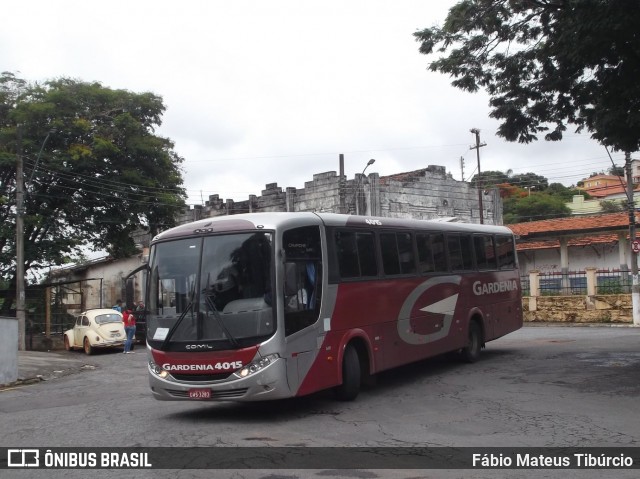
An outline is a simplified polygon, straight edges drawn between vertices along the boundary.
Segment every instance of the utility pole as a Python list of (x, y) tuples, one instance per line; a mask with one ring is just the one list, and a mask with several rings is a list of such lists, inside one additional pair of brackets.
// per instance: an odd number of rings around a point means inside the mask
[(464, 181), (464, 157), (461, 156), (460, 158), (461, 176), (461, 181)]
[[(629, 226), (629, 245), (631, 246), (636, 239), (635, 210), (635, 204), (630, 151), (625, 152), (625, 172), (627, 177), (627, 181)], [(640, 284), (638, 276), (638, 256), (633, 247), (630, 247), (630, 257), (632, 277), (632, 317), (634, 326), (640, 326)]]
[(481, 176), (480, 159), (480, 153), (479, 155), (480, 148), (486, 146), (486, 143), (480, 143), (480, 130), (476, 128), (473, 128), (469, 131), (475, 135), (476, 143), (475, 145), (470, 147), (471, 150), (475, 149), (477, 153), (477, 171), (478, 179), (477, 183), (478, 193), (478, 197), (480, 216), (480, 224), (483, 224), (483, 218), (484, 214), (483, 205), (483, 184)]
[(347, 213), (346, 206), (346, 194), (345, 190), (346, 186), (344, 166), (344, 155), (339, 153), (339, 201), (338, 212), (342, 214)]
[(24, 182), (22, 146), (22, 127), (18, 124), (17, 131), (17, 158), (16, 181), (16, 317), (18, 321), (18, 350), (24, 351), (26, 349), (25, 330), (26, 319), (25, 314), (25, 279), (24, 256)]

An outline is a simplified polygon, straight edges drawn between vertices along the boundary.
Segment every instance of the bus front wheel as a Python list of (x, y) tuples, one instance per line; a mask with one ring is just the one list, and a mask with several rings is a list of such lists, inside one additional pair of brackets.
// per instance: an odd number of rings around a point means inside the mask
[(461, 351), (462, 358), (469, 363), (475, 363), (479, 358), (482, 345), (482, 337), (480, 325), (475, 321), (471, 321), (469, 325), (468, 341), (466, 346)]
[(359, 356), (354, 346), (350, 345), (346, 347), (343, 360), (342, 371), (343, 380), (341, 385), (336, 387), (335, 392), (338, 399), (345, 401), (350, 401), (355, 399), (359, 394), (361, 382), (361, 370)]

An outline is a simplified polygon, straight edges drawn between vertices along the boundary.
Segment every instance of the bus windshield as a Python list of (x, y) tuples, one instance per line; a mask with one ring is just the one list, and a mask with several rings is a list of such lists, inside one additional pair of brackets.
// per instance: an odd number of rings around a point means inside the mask
[(272, 245), (272, 233), (260, 232), (199, 237), (159, 243), (153, 246), (150, 257), (150, 274), (147, 325), (147, 338), (154, 346), (167, 350), (210, 350), (235, 349), (258, 343), (274, 333), (276, 324), (271, 305)]

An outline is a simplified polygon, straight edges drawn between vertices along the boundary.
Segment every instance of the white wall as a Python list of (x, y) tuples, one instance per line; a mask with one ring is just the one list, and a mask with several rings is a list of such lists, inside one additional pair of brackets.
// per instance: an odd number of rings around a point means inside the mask
[(18, 378), (18, 320), (15, 318), (0, 317), (0, 384), (9, 384), (15, 382)]
[[(582, 271), (588, 267), (594, 267), (598, 269), (615, 270), (620, 269), (620, 262), (617, 244), (607, 244), (603, 245), (593, 245), (582, 247), (568, 247), (569, 264), (568, 271)], [(541, 272), (561, 272), (560, 255), (560, 249), (545, 249), (543, 250), (531, 250), (518, 253), (521, 274), (526, 274), (531, 270), (537, 270)]]

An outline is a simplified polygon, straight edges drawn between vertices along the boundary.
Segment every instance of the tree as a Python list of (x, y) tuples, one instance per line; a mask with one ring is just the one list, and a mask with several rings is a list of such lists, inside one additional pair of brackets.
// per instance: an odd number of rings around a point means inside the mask
[(626, 201), (622, 200), (605, 200), (600, 202), (600, 208), (603, 213), (609, 213), (622, 212), (626, 210)]
[(575, 125), (577, 132), (585, 129), (602, 144), (627, 153), (640, 150), (640, 90), (636, 87), (640, 72), (640, 34), (638, 30), (640, 11), (637, 0), (461, 0), (451, 8), (443, 26), (428, 28), (414, 34), (420, 45), (420, 52), (428, 55), (437, 52), (445, 55), (430, 63), (429, 69), (455, 77), (452, 84), (461, 89), (474, 92), (483, 87), (490, 95), (491, 117), (501, 120), (497, 133), (509, 141), (528, 143), (537, 139), (540, 133), (548, 140), (560, 140), (568, 125)]
[[(81, 247), (103, 249), (115, 257), (127, 256), (137, 251), (130, 233), (140, 228), (154, 234), (160, 229), (174, 225), (176, 214), (184, 205), (185, 194), (180, 166), (183, 160), (173, 149), (172, 141), (154, 134), (155, 127), (161, 125), (161, 116), (165, 109), (161, 97), (151, 93), (135, 93), (103, 87), (100, 83), (88, 83), (64, 78), (40, 84), (30, 84), (5, 71), (0, 77), (0, 220), (0, 279), (8, 280), (15, 290), (15, 218), (16, 158), (22, 153), (25, 170), (24, 229), (25, 247), (25, 269), (61, 264), (81, 254)], [(4, 311), (12, 301), (4, 301)]]
[(511, 182), (512, 184), (521, 188), (526, 188), (531, 189), (538, 192), (546, 190), (548, 186), (548, 179), (544, 177), (530, 172), (526, 172), (528, 173), (513, 175), (511, 178)]
[(565, 217), (570, 215), (571, 211), (562, 198), (544, 193), (538, 193), (520, 198), (509, 198), (504, 203), (504, 215), (503, 217), (505, 224), (511, 224), (529, 221), (534, 221)]
[(624, 171), (624, 167), (620, 166), (612, 165), (608, 170), (608, 174), (615, 176), (624, 176), (625, 172)]
[(590, 195), (584, 191), (571, 187), (567, 187), (560, 183), (551, 183), (545, 191), (549, 195), (561, 198), (563, 201), (567, 202), (572, 201), (573, 197), (574, 196), (578, 195), (582, 196), (586, 199), (591, 199)]
[(489, 171), (480, 172), (480, 175), (476, 174), (471, 178), (470, 183), (473, 188), (478, 188), (478, 181), (480, 180), (483, 187), (484, 188), (492, 187), (496, 185), (505, 183), (509, 183), (509, 177), (511, 170), (506, 172), (496, 171)]

